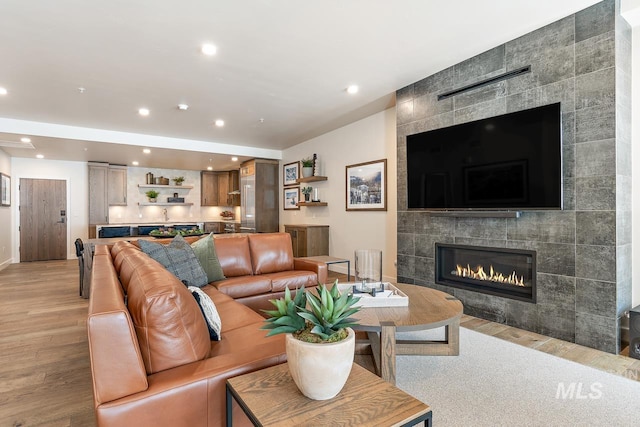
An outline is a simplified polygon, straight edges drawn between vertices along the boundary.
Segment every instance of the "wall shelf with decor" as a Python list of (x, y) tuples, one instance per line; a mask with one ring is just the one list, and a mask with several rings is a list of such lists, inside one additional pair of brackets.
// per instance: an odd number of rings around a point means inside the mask
[(138, 205), (141, 206), (191, 206), (194, 204), (192, 203), (180, 203), (150, 202), (139, 202)]
[(305, 183), (322, 181), (326, 181), (328, 178), (325, 176), (313, 176), (309, 177), (303, 178), (298, 178), (297, 181), (297, 183)]
[(324, 206), (328, 206), (328, 203), (326, 202), (299, 202), (298, 201), (297, 206), (302, 207), (309, 207)]
[(191, 185), (179, 185), (181, 186), (173, 185), (149, 184), (138, 184), (139, 189), (140, 188), (158, 188), (179, 189), (192, 189), (195, 187)]

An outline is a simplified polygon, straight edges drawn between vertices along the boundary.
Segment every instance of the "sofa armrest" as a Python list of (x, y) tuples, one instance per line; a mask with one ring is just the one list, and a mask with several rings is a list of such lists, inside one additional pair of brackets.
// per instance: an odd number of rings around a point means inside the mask
[(301, 270), (312, 271), (316, 273), (318, 278), (319, 283), (325, 284), (327, 280), (328, 274), (327, 264), (323, 262), (319, 261), (315, 261), (302, 258), (294, 258), (294, 270)]
[[(96, 407), (97, 425), (124, 427), (128, 426), (153, 425), (157, 426), (186, 425), (197, 427), (224, 426), (226, 409), (225, 404), (225, 385), (228, 378), (286, 362), (286, 356), (283, 352), (283, 340), (275, 339), (256, 347), (256, 351), (228, 354), (206, 359), (156, 373), (148, 377), (149, 386), (147, 390)], [(264, 357), (256, 357), (261, 351)]]

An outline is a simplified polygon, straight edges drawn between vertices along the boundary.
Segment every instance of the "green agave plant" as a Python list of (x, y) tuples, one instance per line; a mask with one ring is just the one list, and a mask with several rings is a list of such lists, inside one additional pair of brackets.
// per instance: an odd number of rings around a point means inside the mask
[(269, 330), (268, 336), (284, 333), (291, 333), (299, 339), (310, 342), (332, 342), (339, 341), (347, 336), (345, 328), (357, 325), (356, 320), (350, 317), (361, 309), (353, 306), (359, 299), (348, 293), (340, 294), (336, 281), (330, 290), (323, 284), (319, 284), (317, 288), (317, 296), (313, 293), (309, 292), (302, 287), (298, 291), (292, 300), (290, 290), (286, 288), (284, 298), (269, 301), (278, 309), (274, 310), (263, 310), (269, 317), (261, 329)]

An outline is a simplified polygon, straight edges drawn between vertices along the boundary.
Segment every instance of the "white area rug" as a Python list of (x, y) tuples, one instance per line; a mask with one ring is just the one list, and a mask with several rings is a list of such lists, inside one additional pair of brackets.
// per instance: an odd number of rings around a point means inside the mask
[(640, 382), (605, 372), (463, 328), (460, 328), (460, 356), (397, 356), (397, 386), (432, 407), (434, 427), (458, 426), (640, 426)]

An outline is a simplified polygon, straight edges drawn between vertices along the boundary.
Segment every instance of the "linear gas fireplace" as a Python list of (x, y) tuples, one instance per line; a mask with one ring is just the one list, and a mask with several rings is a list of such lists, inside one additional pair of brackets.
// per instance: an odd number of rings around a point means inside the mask
[(536, 251), (446, 244), (436, 243), (435, 270), (435, 283), (458, 288), (530, 302), (536, 302)]

